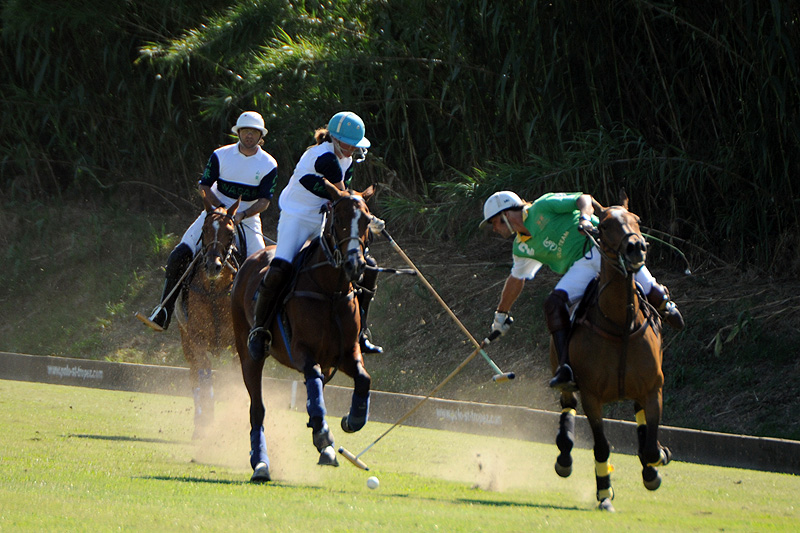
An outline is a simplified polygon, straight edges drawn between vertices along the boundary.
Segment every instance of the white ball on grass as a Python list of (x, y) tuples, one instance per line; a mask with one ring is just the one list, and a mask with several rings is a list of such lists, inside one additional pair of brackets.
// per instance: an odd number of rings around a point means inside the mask
[(372, 476), (367, 479), (367, 484), (368, 488), (373, 489), (374, 489), (378, 488), (380, 483), (377, 477), (373, 476)]

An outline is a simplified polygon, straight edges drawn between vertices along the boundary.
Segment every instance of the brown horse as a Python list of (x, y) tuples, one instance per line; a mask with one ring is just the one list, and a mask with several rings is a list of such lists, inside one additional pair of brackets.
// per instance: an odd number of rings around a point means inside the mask
[[(662, 481), (656, 467), (669, 463), (671, 452), (658, 442), (658, 429), (662, 412), (662, 388), (663, 384), (661, 324), (657, 314), (637, 290), (633, 275), (645, 265), (647, 244), (639, 229), (639, 218), (627, 210), (628, 200), (623, 192), (620, 205), (604, 208), (595, 201), (594, 206), (600, 220), (598, 230), (602, 265), (596, 291), (588, 290), (575, 318), (569, 344), (570, 360), (580, 392), (582, 406), (590, 425), (594, 440), (594, 452), (598, 502), (601, 509), (612, 511), (613, 490), (609, 481), (613, 468), (609, 462), (609, 444), (603, 432), (603, 404), (628, 399), (634, 401), (639, 446), (638, 453), (643, 469), (642, 474), (645, 488), (656, 491)], [(573, 392), (563, 392), (561, 396), (562, 413), (556, 442), (560, 452), (555, 467), (557, 474), (565, 478), (571, 474), (572, 464), (570, 453), (572, 448), (577, 399)], [(554, 372), (558, 365), (557, 353), (551, 341), (551, 364)]]
[[(322, 235), (301, 252), (295, 262), (296, 276), (285, 299), (283, 309), (270, 326), (273, 341), (268, 352), (280, 363), (304, 374), (307, 396), (307, 408), (313, 443), (320, 453), (318, 464), (338, 466), (333, 437), (325, 420), (324, 386), (338, 369), (355, 380), (350, 413), (342, 419), (341, 426), (345, 432), (359, 431), (365, 424), (368, 417), (371, 378), (365, 369), (359, 344), (360, 314), (353, 283), (361, 277), (367, 266), (364, 256), (369, 223), (372, 218), (365, 202), (373, 193), (373, 186), (363, 192), (343, 191), (326, 182), (326, 189), (333, 200), (325, 212)], [(254, 360), (248, 352), (248, 337), (253, 321), (255, 294), (274, 254), (274, 247), (269, 247), (264, 251), (254, 254), (245, 261), (235, 280), (232, 295), (232, 314), (237, 350), (239, 354), (244, 382), (250, 396), (251, 450), (252, 482), (265, 482), (270, 480), (268, 455), (263, 426), (265, 414), (262, 392), (262, 375), (264, 360)]]
[(218, 358), (225, 351), (234, 345), (233, 328), (230, 313), (230, 293), (237, 266), (234, 252), (236, 231), (234, 216), (240, 204), (238, 199), (228, 210), (223, 207), (214, 208), (204, 196), (206, 215), (202, 229), (201, 248), (190, 267), (194, 269), (190, 280), (182, 291), (182, 305), (178, 306), (177, 318), (183, 351), (190, 368), (190, 378), (194, 399), (194, 438), (202, 437), (214, 421), (214, 395), (210, 354)]

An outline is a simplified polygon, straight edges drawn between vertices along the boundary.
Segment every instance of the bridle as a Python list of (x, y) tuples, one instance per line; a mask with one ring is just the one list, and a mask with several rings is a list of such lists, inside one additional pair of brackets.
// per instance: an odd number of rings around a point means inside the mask
[[(202, 253), (207, 265), (208, 260), (216, 257), (220, 257), (222, 266), (232, 269), (234, 276), (238, 270), (238, 266), (233, 255), (233, 251), (235, 247), (235, 234), (232, 232), (230, 242), (224, 247), (224, 255), (219, 253), (221, 245), (219, 238), (219, 231), (215, 231), (213, 241), (203, 244)], [(233, 217), (226, 212), (223, 213), (215, 210), (207, 214), (207, 216), (215, 215), (224, 219), (235, 222)]]
[[(640, 232), (628, 231), (623, 234), (616, 246), (611, 245), (603, 240), (602, 230), (593, 227), (593, 231), (587, 234), (587, 237), (593, 244), (602, 257), (605, 258), (614, 269), (624, 277), (636, 272), (644, 266), (644, 262), (636, 263), (631, 263), (622, 249), (628, 244), (630, 237), (638, 236), (643, 240), (645, 254), (649, 245), (644, 239)], [(606, 244), (606, 248), (612, 252), (607, 252), (601, 244)], [(609, 253), (616, 255), (616, 257), (612, 257)], [(623, 226), (628, 227), (628, 223)]]
[(340, 198), (329, 204), (323, 212), (323, 219), (322, 228), (328, 228), (329, 240), (323, 233), (320, 243), (328, 264), (334, 268), (345, 270), (348, 259), (354, 256), (363, 256), (366, 248), (366, 232), (363, 236), (359, 230), (360, 216), (369, 217), (369, 213), (359, 208), (354, 209), (355, 214), (351, 222), (349, 235), (340, 236), (337, 221), (336, 208), (341, 202), (348, 201), (354, 202), (356, 206), (364, 203), (363, 199), (356, 195), (348, 195)]

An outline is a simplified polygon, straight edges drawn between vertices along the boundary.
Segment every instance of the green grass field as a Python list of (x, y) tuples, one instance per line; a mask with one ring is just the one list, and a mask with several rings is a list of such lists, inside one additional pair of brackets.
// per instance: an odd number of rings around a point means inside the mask
[[(576, 449), (574, 474), (563, 480), (554, 473), (555, 446), (398, 426), (362, 457), (371, 466), (371, 472), (360, 471), (342, 459), (341, 468), (319, 467), (304, 414), (268, 405), (267, 433), (274, 481), (266, 486), (249, 484), (247, 400), (242, 387), (219, 390), (215, 434), (202, 442), (192, 443), (191, 398), (0, 381), (0, 530), (69, 530), (226, 531), (265, 528), (275, 531), (363, 531), (373, 529), (392, 531), (523, 531), (567, 528), (580, 531), (722, 531), (797, 530), (800, 526), (800, 479), (796, 476), (703, 466), (674, 462), (661, 470), (664, 481), (659, 491), (649, 492), (642, 486), (637, 458), (612, 454), (616, 514), (595, 511), (593, 461), (590, 451)], [(358, 454), (387, 428), (386, 424), (370, 423), (360, 433), (348, 435), (338, 430), (338, 413), (330, 413), (330, 423), (339, 444)], [(368, 490), (365, 479), (374, 474), (382, 481), (378, 490)]]

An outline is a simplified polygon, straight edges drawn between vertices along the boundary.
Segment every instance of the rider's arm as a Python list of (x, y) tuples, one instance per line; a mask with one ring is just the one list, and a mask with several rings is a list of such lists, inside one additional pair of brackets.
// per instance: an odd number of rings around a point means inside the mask
[(509, 313), (512, 306), (520, 294), (525, 284), (525, 280), (517, 278), (512, 275), (509, 275), (506, 280), (502, 291), (500, 301), (496, 309), (498, 312), (505, 313)]
[(259, 198), (255, 203), (251, 205), (248, 209), (236, 213), (236, 218), (238, 218), (237, 223), (242, 221), (242, 219), (250, 217), (255, 216), (266, 210), (270, 203), (270, 199), (264, 198)]
[(210, 186), (201, 184), (200, 183), (199, 188), (201, 192), (209, 201), (214, 207), (219, 207), (224, 205), (213, 192)]

